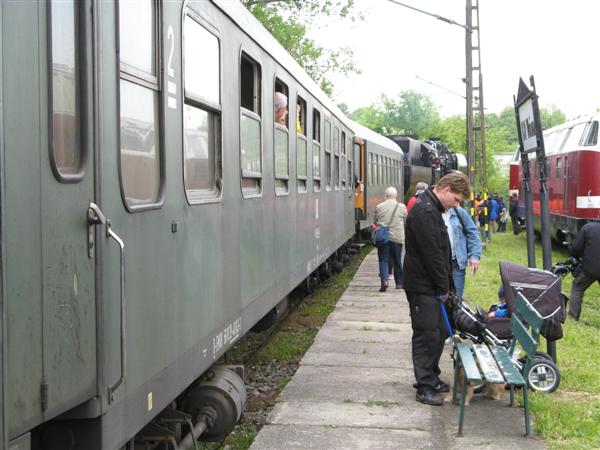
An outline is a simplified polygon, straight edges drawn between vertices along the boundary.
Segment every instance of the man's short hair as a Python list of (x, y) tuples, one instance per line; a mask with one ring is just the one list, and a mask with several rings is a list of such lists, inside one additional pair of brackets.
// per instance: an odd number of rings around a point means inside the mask
[(423, 191), (427, 189), (428, 189), (428, 184), (424, 182), (421, 181), (416, 184), (416, 190), (419, 191)]
[(385, 198), (397, 198), (398, 193), (397, 192), (396, 188), (392, 186), (389, 187), (385, 189)]
[(449, 187), (451, 192), (462, 194), (466, 198), (468, 198), (471, 190), (468, 178), (462, 173), (458, 171), (454, 171), (447, 174), (441, 178), (437, 184), (437, 187), (440, 188)]
[(274, 95), (274, 104), (275, 110), (279, 109), (280, 108), (286, 108), (287, 106), (287, 96), (284, 94), (280, 92), (275, 92)]

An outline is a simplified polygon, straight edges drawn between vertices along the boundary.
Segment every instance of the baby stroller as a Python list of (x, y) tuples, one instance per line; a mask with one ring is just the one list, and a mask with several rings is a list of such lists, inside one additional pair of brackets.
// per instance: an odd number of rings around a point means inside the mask
[[(522, 293), (543, 318), (542, 335), (548, 340), (555, 341), (563, 337), (562, 326), (566, 318), (565, 298), (561, 291), (562, 278), (548, 271), (534, 269), (507, 261), (500, 261), (500, 273), (505, 293), (506, 303), (511, 314), (516, 312), (515, 300), (517, 291)], [(458, 335), (477, 343), (485, 343), (489, 345), (503, 345), (510, 349), (512, 336), (510, 329), (510, 317), (498, 317), (490, 318), (486, 312), (480, 306), (474, 307), (463, 299), (454, 299), (451, 315)], [(538, 351), (528, 373), (524, 374), (530, 388), (535, 391), (554, 392), (560, 384), (560, 371), (550, 356), (546, 352)], [(518, 351), (514, 351), (513, 356), (523, 368), (525, 360), (518, 361)]]

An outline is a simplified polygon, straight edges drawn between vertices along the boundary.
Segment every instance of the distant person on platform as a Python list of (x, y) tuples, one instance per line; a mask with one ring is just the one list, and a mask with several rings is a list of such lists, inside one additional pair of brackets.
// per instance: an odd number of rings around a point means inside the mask
[(499, 207), (498, 202), (494, 196), (490, 196), (488, 200), (489, 231), (495, 233), (497, 230), (497, 224), (499, 211)]
[(409, 200), (406, 206), (407, 210), (407, 212), (410, 212), (410, 210), (416, 201), (417, 197), (424, 191), (428, 188), (428, 184), (424, 182), (418, 182), (416, 185), (416, 192)]
[(469, 182), (466, 176), (459, 172), (451, 172), (440, 179), (437, 185), (423, 192), (418, 198), (407, 218), (405, 232), (406, 252), (404, 262), (404, 285), (409, 303), (412, 328), (412, 357), (417, 390), (416, 401), (431, 405), (441, 406), (444, 402), (441, 393), (449, 391), (449, 385), (440, 379), (439, 361), (444, 347), (444, 343), (449, 334), (444, 321), (440, 305), (448, 302), (450, 289), (452, 284), (451, 251), (447, 228), (441, 213), (451, 208), (459, 207), (462, 201), (469, 197), (470, 189)]
[(388, 285), (389, 270), (388, 266), (390, 258), (392, 259), (394, 268), (394, 277), (396, 289), (402, 289), (402, 267), (401, 260), (402, 248), (404, 244), (404, 225), (407, 215), (406, 206), (402, 203), (397, 201), (397, 190), (391, 186), (385, 190), (385, 201), (377, 205), (375, 210), (374, 219), (375, 223), (381, 226), (387, 226), (389, 229), (389, 242), (382, 246), (378, 246), (379, 274), (381, 281), (380, 292), (386, 292)]
[(580, 229), (575, 239), (569, 247), (569, 252), (572, 256), (579, 257), (583, 260), (577, 270), (575, 278), (572, 285), (571, 296), (569, 303), (569, 316), (578, 322), (580, 317), (583, 297), (585, 290), (596, 281), (600, 282), (600, 241), (600, 222), (589, 222)]
[(274, 92), (274, 114), (275, 120), (274, 118), (275, 123), (286, 126), (287, 128), (287, 117), (288, 111), (287, 107), (288, 103), (286, 95), (280, 92)]
[(480, 266), (482, 246), (478, 233), (477, 227), (466, 210), (459, 206), (447, 210), (442, 214), (447, 227), (451, 247), (452, 261), (452, 277), (456, 294), (459, 299), (463, 297), (465, 282), (465, 277), (467, 266), (473, 276)]
[(518, 235), (520, 231), (520, 225), (518, 219), (518, 197), (516, 193), (513, 193), (510, 199), (509, 204), (509, 213), (511, 220), (514, 235)]

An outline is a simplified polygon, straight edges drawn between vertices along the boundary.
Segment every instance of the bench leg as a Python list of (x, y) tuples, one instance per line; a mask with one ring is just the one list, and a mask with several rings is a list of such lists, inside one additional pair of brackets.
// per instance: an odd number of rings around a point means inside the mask
[(510, 390), (510, 405), (508, 406), (513, 407), (514, 405), (514, 386), (512, 385), (509, 386)]
[(462, 386), (462, 391), (460, 405), (460, 412), (459, 421), (458, 436), (463, 436), (463, 429), (465, 406), (465, 402), (467, 387), (467, 380), (465, 376)]
[(453, 404), (457, 404), (458, 383), (459, 383), (459, 374), (461, 366), (460, 360), (461, 359), (457, 358), (455, 367), (454, 376), (453, 389), (452, 402)]
[(531, 436), (530, 423), (529, 413), (528, 396), (528, 388), (526, 384), (523, 388), (524, 405), (525, 423), (525, 436), (528, 436), (527, 437)]

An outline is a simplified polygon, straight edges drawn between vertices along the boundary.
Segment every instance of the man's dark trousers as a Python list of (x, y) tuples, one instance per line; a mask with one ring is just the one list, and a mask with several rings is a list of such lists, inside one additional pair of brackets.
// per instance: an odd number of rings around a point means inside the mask
[(409, 303), (413, 331), (412, 342), (412, 354), (415, 377), (418, 391), (434, 390), (439, 382), (439, 361), (441, 357), (448, 332), (441, 314), (439, 303), (433, 295), (422, 294), (411, 292), (406, 292)]

